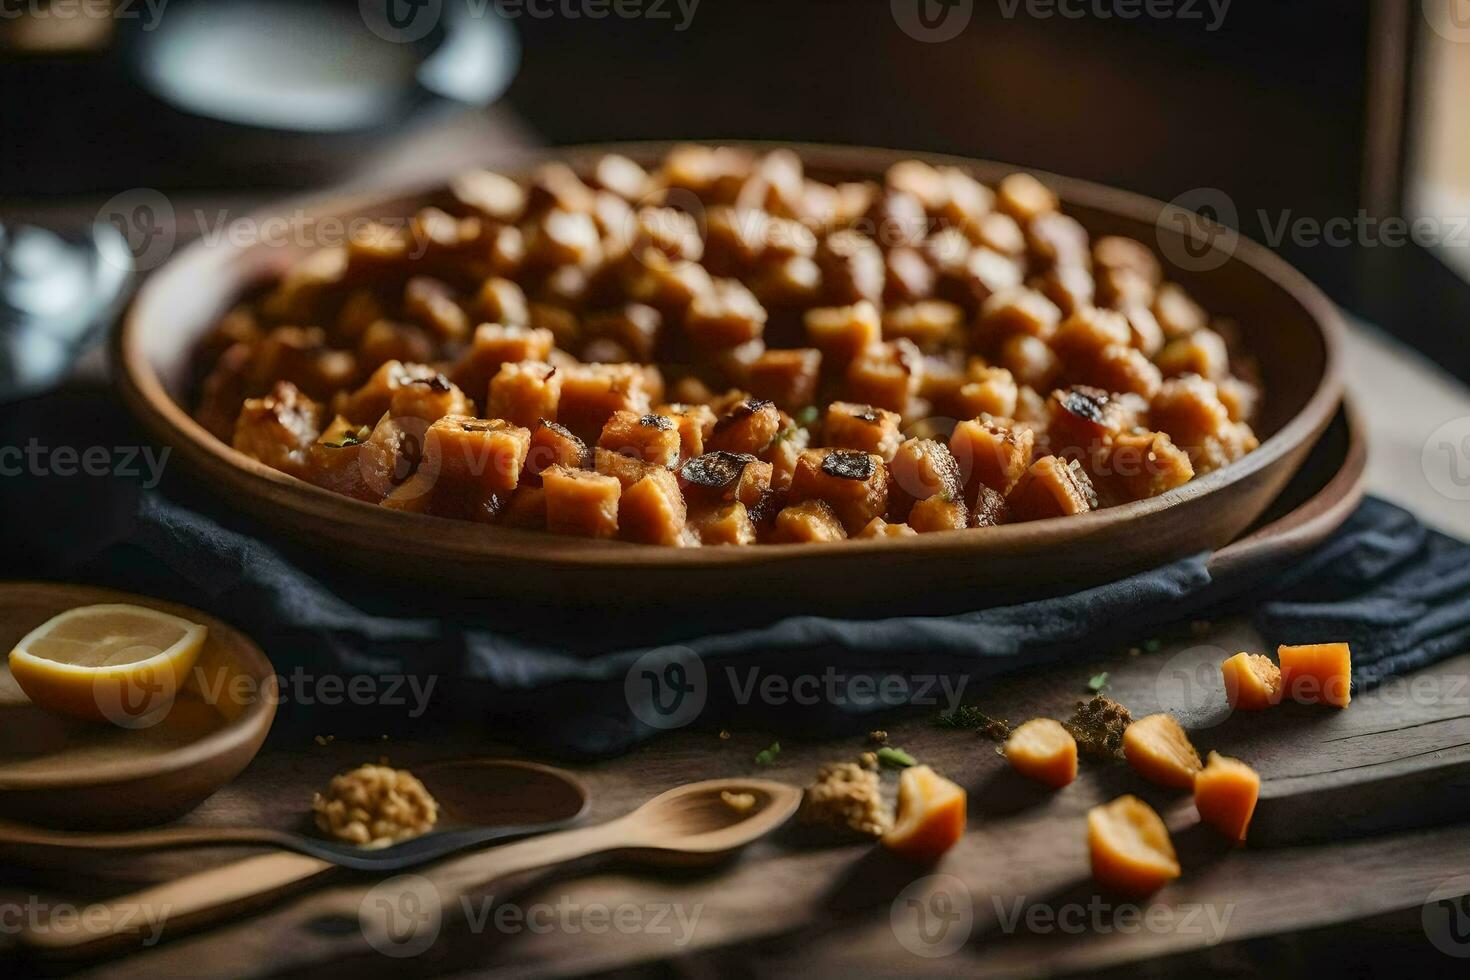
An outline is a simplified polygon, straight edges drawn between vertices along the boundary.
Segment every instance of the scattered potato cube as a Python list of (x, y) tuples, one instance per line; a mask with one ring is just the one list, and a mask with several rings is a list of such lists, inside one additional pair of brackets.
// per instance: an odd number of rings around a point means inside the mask
[(959, 841), (966, 829), (967, 797), (963, 788), (936, 773), (928, 765), (916, 765), (904, 769), (900, 776), (896, 816), (893, 826), (882, 837), (883, 846), (892, 852), (921, 863), (932, 864)]
[(556, 339), (550, 330), (523, 326), (486, 323), (475, 329), (470, 347), (463, 353), (450, 372), (451, 379), (464, 390), (482, 394), (487, 391), (489, 382), (503, 364), (525, 361), (548, 361)]
[(1088, 811), (1088, 840), (1093, 879), (1105, 891), (1130, 899), (1146, 898), (1180, 875), (1181, 870), (1174, 847), (1163, 821), (1153, 809), (1135, 796), (1125, 795), (1107, 804), (1094, 807)]
[(871, 346), (851, 361), (846, 370), (846, 391), (852, 401), (869, 404), (903, 414), (908, 411), (920, 388), (923, 374), (923, 356), (910, 341), (898, 340)]
[(1227, 699), (1233, 709), (1252, 711), (1262, 710), (1280, 702), (1282, 695), (1282, 672), (1267, 656), (1240, 652), (1224, 661), (1221, 666)]
[(1238, 760), (1210, 752), (1205, 766), (1194, 777), (1194, 800), (1202, 822), (1213, 827), (1233, 842), (1244, 842), (1259, 795), (1260, 777), (1252, 768)]
[(584, 364), (566, 368), (556, 420), (583, 439), (597, 436), (616, 411), (628, 411), (640, 416), (650, 411), (651, 403), (647, 377), (639, 365), (625, 364)]
[(482, 498), (490, 493), (507, 494), (517, 486), (529, 450), (531, 435), (527, 429), (499, 419), (484, 420), (466, 416), (450, 415), (437, 420), (428, 428), (425, 438), (424, 463), (419, 469), (437, 473), (438, 485), (453, 493), (462, 491)]
[(1350, 704), (1352, 676), (1350, 647), (1345, 643), (1323, 643), (1297, 646), (1283, 645), (1278, 647), (1278, 658), (1280, 662), (1282, 689), (1286, 697), (1298, 702), (1324, 704), (1337, 707), (1346, 707)]
[(684, 324), (686, 332), (694, 342), (705, 348), (729, 348), (762, 337), (768, 313), (749, 289), (737, 279), (720, 279), (714, 281), (711, 288), (693, 298), (685, 315)]
[(1078, 753), (1076, 741), (1061, 723), (1049, 718), (1036, 718), (1017, 726), (1005, 742), (1004, 753), (1008, 761), (1015, 770), (1028, 778), (1054, 788), (1061, 788), (1071, 783), (1076, 777), (1078, 765)]
[(1135, 771), (1146, 779), (1164, 786), (1177, 789), (1191, 789), (1194, 783), (1194, 775), (1202, 768), (1199, 756), (1183, 729), (1172, 715), (1161, 713), (1138, 718), (1124, 730), (1123, 747), (1126, 760)]

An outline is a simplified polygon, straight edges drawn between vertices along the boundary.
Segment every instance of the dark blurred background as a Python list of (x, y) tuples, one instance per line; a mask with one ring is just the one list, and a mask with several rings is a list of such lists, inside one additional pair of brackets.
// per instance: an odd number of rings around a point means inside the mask
[[(1455, 20), (1461, 0), (683, 0), (468, 0), (468, 15), (493, 23), (493, 42), (460, 47), (459, 65), (494, 62), (456, 101), (412, 78), (413, 66), (453, 40), (457, 0), (112, 0), (113, 17), (59, 17), (63, 5), (95, 6), (108, 0), (0, 0), (0, 216), (55, 217), (131, 188), (148, 187), (172, 194), (254, 199), (365, 178), (432, 177), (515, 145), (628, 139), (749, 137), (880, 145), (959, 153), (1083, 177), (1210, 210), (1284, 254), (1349, 309), (1401, 336), (1453, 372), (1470, 379), (1470, 289), (1457, 269), (1470, 247), (1457, 190), (1470, 184), (1470, 153), (1462, 160), (1458, 97), (1470, 80), (1470, 20)], [(1428, 219), (1420, 244), (1387, 244), (1373, 220)], [(262, 102), (301, 109), (297, 120), (251, 117)], [(1314, 240), (1311, 223), (1336, 219), (1343, 244)]]

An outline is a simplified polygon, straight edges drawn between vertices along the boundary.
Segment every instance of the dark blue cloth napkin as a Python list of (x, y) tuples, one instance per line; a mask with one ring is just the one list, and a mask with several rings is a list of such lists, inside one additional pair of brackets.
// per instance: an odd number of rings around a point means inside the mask
[[(420, 590), (342, 577), (305, 540), (282, 545), (165, 466), (162, 484), (148, 487), (147, 473), (76, 480), (34, 475), (0, 481), (0, 512), (20, 553), (32, 552), (34, 565), (5, 573), (98, 583), (182, 602), (218, 615), (249, 633), (270, 655), (285, 686), (277, 733), (389, 734), (473, 721), (554, 755), (603, 756), (618, 753), (664, 729), (759, 726), (804, 736), (860, 731), (879, 712), (903, 705), (944, 705), (998, 673), (1075, 659), (1139, 641), (1191, 619), (1249, 610), (1269, 642), (1350, 641), (1357, 688), (1470, 649), (1470, 546), (1422, 526), (1409, 512), (1369, 498), (1334, 536), (1301, 561), (1255, 582), (1213, 582), (1202, 554), (1110, 584), (1054, 598), (951, 615), (853, 619), (805, 615), (744, 623), (674, 606), (659, 615), (613, 608), (567, 612), (519, 603), (452, 600)], [(124, 448), (128, 434), (107, 396), (71, 394), (30, 402), (31, 426), (44, 444)], [(17, 443), (16, 427), (0, 423), (0, 446)]]

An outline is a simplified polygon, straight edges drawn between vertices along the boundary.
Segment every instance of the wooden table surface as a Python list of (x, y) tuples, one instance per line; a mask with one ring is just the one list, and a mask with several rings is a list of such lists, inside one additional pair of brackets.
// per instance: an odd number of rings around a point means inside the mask
[[(1146, 789), (1121, 766), (1086, 765), (1078, 782), (1060, 794), (1032, 793), (1009, 777), (992, 741), (977, 734), (937, 729), (928, 710), (884, 720), (892, 742), (958, 780), (970, 793), (970, 823), (963, 841), (933, 870), (909, 867), (870, 845), (820, 843), (791, 825), (716, 871), (668, 873), (597, 859), (468, 889), (441, 888), (442, 928), (433, 947), (407, 960), (371, 948), (354, 922), (332, 912), (361, 902), (375, 880), (340, 875), (228, 925), (65, 970), (96, 977), (180, 976), (545, 974), (634, 967), (672, 959), (682, 970), (871, 975), (978, 974), (1023, 975), (1128, 969), (1163, 956), (1171, 967), (1283, 966), (1305, 953), (1362, 967), (1352, 951), (1370, 935), (1379, 956), (1390, 943), (1398, 962), (1453, 966), (1420, 925), (1426, 901), (1440, 888), (1470, 894), (1470, 825), (1463, 824), (1311, 846), (1230, 851), (1186, 827), (1194, 814), (1187, 800)], [(1010, 719), (1066, 714), (1094, 672), (1108, 670), (1109, 691), (1138, 715), (1163, 708), (1183, 715), (1201, 749), (1218, 749), (1257, 763), (1268, 783), (1325, 764), (1363, 765), (1420, 751), (1463, 752), (1470, 738), (1466, 655), (1422, 673), (1427, 692), (1408, 697), (1402, 684), (1365, 694), (1345, 713), (1290, 705), (1256, 718), (1219, 718), (1220, 693), (1193, 681), (1228, 652), (1261, 647), (1247, 623), (1232, 621), (1186, 627), (1155, 652), (1091, 651), (1075, 665), (1008, 678), (964, 697)], [(1358, 331), (1351, 340), (1348, 363), (1371, 434), (1370, 489), (1408, 505), (1444, 528), (1470, 535), (1467, 507), (1438, 493), (1420, 466), (1421, 448), (1441, 422), (1470, 415), (1470, 395), (1372, 334)], [(691, 729), (661, 737), (616, 760), (578, 768), (593, 790), (589, 821), (608, 820), (673, 785), (696, 778), (753, 773), (803, 784), (822, 762), (853, 757), (866, 747), (862, 738), (784, 743), (774, 766), (756, 767), (753, 757), (779, 733), (736, 730), (727, 738)], [(455, 756), (514, 752), (469, 729), (452, 739), (415, 740), (409, 732), (381, 741), (269, 746), (243, 775), (188, 818), (192, 823), (289, 823), (332, 774), (387, 752), (398, 766)], [(7, 948), (17, 911), (81, 904), (248, 855), (221, 849), (76, 862), (53, 852), (0, 866), (0, 968), (20, 975), (44, 967)], [(1097, 900), (1088, 886), (1084, 810), (1125, 791), (1154, 801), (1176, 828), (1186, 875), (1141, 911)]]

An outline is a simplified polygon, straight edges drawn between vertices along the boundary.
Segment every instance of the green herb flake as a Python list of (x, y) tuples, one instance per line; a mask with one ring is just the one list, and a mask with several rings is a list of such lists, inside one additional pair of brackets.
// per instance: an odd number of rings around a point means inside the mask
[(773, 765), (781, 751), (781, 747), (779, 741), (775, 741), (767, 748), (758, 753), (755, 757), (755, 764), (764, 766)]
[(1153, 653), (1158, 652), (1161, 648), (1162, 644), (1160, 640), (1154, 638), (1146, 641), (1143, 645), (1144, 652)]
[(917, 760), (904, 750), (887, 746), (878, 749), (876, 753), (879, 762), (883, 765), (898, 768), (904, 768), (918, 764)]
[(819, 416), (819, 408), (815, 405), (809, 405), (799, 410), (795, 417), (796, 424), (804, 428), (808, 428), (815, 424)]
[(1093, 676), (1088, 683), (1088, 689), (1095, 693), (1099, 692), (1107, 685), (1109, 675), (1107, 671), (1103, 671)]

